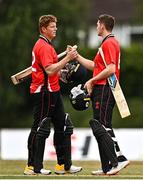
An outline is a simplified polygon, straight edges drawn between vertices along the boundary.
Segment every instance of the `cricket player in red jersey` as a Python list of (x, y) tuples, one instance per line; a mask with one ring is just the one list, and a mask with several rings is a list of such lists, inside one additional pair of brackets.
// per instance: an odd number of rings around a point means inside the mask
[(101, 45), (102, 50), (104, 54), (107, 65), (107, 69), (105, 66), (102, 58), (98, 50), (98, 52), (93, 61), (85, 58), (78, 54), (77, 60), (89, 70), (93, 71), (93, 77), (86, 82), (84, 86), (87, 90), (89, 95), (91, 96), (93, 112), (93, 119), (91, 119), (89, 123), (96, 139), (98, 144), (100, 157), (101, 161), (101, 169), (92, 172), (93, 175), (101, 175), (105, 174), (110, 175), (117, 174), (118, 172), (129, 164), (129, 162), (125, 156), (121, 152), (118, 144), (116, 140), (115, 135), (112, 128), (112, 114), (115, 102), (113, 95), (108, 83), (107, 78), (114, 73), (115, 73), (118, 79), (120, 74), (120, 49), (119, 44), (112, 33), (115, 21), (115, 17), (108, 15), (104, 14), (99, 16), (97, 23), (97, 34), (103, 38)]
[(60, 91), (59, 79), (60, 77), (59, 73), (62, 68), (71, 60), (77, 57), (76, 49), (70, 47), (66, 56), (62, 60), (58, 61), (57, 54), (51, 42), (56, 36), (57, 26), (56, 27), (57, 19), (54, 15), (44, 15), (39, 18), (39, 28), (40, 34), (39, 38), (35, 44), (33, 48), (32, 55), (32, 82), (30, 87), (30, 91), (33, 104), (33, 116), (34, 120), (28, 140), (28, 162), (24, 172), (25, 175), (31, 175), (37, 173), (47, 175), (51, 174), (51, 171), (43, 168), (43, 158), (45, 145), (45, 141), (48, 137), (50, 133), (50, 126), (52, 122), (54, 130), (54, 144), (57, 156), (57, 164), (55, 168), (55, 173), (59, 174), (72, 173), (76, 173), (82, 170), (82, 167), (77, 167), (72, 165), (71, 156), (71, 141), (70, 137), (73, 132), (73, 126), (68, 114), (65, 113), (62, 99)]

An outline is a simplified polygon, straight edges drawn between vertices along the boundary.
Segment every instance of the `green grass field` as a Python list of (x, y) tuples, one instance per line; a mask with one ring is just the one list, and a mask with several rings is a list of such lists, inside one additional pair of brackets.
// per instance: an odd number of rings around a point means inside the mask
[(4, 180), (13, 179), (17, 179), (21, 180), (26, 179), (30, 180), (31, 179), (37, 180), (38, 179), (62, 179), (66, 180), (66, 179), (70, 180), (77, 179), (83, 179), (81, 180), (87, 179), (85, 180), (92, 179), (97, 179), (95, 180), (102, 179), (110, 179), (114, 180), (124, 179), (128, 180), (129, 179), (143, 179), (143, 162), (131, 162), (129, 166), (123, 170), (117, 175), (111, 176), (95, 176), (91, 175), (91, 171), (94, 170), (98, 169), (100, 167), (100, 163), (99, 162), (91, 161), (74, 161), (73, 164), (75, 165), (82, 166), (83, 168), (83, 170), (79, 173), (75, 175), (68, 174), (64, 175), (55, 175), (54, 172), (55, 161), (45, 161), (44, 167), (53, 171), (52, 175), (46, 176), (37, 175), (35, 176), (27, 176), (23, 175), (23, 170), (26, 164), (26, 161), (19, 161), (0, 160), (0, 179), (6, 179)]

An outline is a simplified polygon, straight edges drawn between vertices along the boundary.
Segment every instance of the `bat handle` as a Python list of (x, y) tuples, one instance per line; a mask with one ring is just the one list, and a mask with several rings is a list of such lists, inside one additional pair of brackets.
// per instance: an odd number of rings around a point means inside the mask
[[(67, 51), (65, 51), (63, 52), (59, 54), (58, 53), (58, 58), (60, 58), (66, 55), (67, 53)], [(71, 47), (77, 49), (77, 45), (75, 45), (73, 46)]]
[(59, 54), (58, 53), (58, 58), (60, 58), (66, 55), (67, 52), (65, 51), (63, 52)]

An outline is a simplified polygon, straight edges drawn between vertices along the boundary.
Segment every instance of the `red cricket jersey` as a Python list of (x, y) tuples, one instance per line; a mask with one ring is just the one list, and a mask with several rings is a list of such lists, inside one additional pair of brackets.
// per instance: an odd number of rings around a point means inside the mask
[[(102, 43), (101, 47), (103, 51), (107, 66), (108, 65), (112, 63), (114, 63), (116, 66), (116, 71), (115, 73), (118, 79), (119, 79), (120, 71), (120, 47), (118, 41), (112, 36), (113, 37), (109, 37)], [(98, 50), (97, 54), (94, 59), (95, 67), (94, 66), (93, 77), (94, 77), (106, 68), (103, 61), (101, 56)], [(105, 85), (107, 83), (107, 79), (101, 79), (103, 80), (96, 81), (95, 84)]]
[[(45, 80), (43, 71), (45, 67), (46, 67), (54, 63), (57, 63), (58, 59), (57, 54), (55, 50), (52, 45), (45, 41), (44, 39), (40, 38), (39, 38), (37, 42), (35, 44), (32, 51), (32, 82), (30, 88), (30, 93), (36, 93), (41, 92), (41, 89), (44, 84), (44, 80)], [(58, 73), (53, 74), (55, 75), (48, 75), (47, 82), (47, 87), (50, 92), (55, 92), (59, 90), (60, 89), (59, 82), (59, 77)], [(43, 70), (42, 68), (43, 66)]]

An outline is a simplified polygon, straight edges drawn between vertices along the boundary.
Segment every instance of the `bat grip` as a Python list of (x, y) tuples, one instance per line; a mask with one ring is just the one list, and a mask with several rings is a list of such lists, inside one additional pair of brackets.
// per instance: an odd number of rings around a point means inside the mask
[[(63, 52), (59, 54), (58, 53), (58, 58), (60, 58), (66, 55), (67, 53), (67, 51), (65, 51)], [(73, 46), (71, 47), (77, 49), (77, 45), (75, 45)]]
[(65, 51), (63, 52), (59, 54), (58, 53), (58, 58), (60, 58), (64, 56), (64, 54), (65, 56), (67, 52)]

